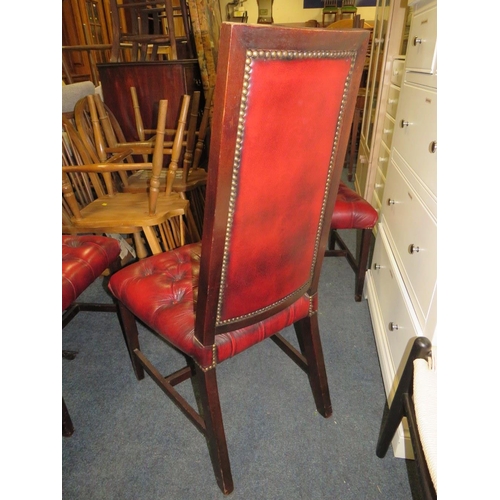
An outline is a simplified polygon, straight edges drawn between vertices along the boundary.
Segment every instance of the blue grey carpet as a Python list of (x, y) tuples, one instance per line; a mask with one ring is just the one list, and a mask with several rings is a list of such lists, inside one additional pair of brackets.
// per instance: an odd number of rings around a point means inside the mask
[[(334, 415), (326, 420), (316, 412), (307, 377), (270, 339), (218, 366), (218, 381), (235, 489), (229, 498), (241, 500), (303, 500), (419, 499), (413, 462), (393, 457), (392, 448), (383, 460), (375, 456), (375, 448), (385, 403), (385, 397), (367, 302), (355, 303), (354, 298), (354, 275), (344, 258), (325, 258), (320, 287), (320, 327)], [(62, 362), (62, 391), (75, 426), (74, 436), (62, 439), (63, 498), (70, 500), (172, 500), (225, 498), (216, 484), (204, 439), (147, 375), (141, 382), (135, 379), (116, 314), (80, 312), (63, 331), (63, 349), (79, 351), (74, 360)], [(168, 374), (183, 365), (183, 357), (141, 326), (140, 335), (142, 349)], [(81, 300), (110, 300), (100, 279), (82, 295)], [(183, 382), (179, 390), (194, 403), (190, 382)], [(290, 328), (284, 332), (287, 338), (294, 339), (294, 330)]]

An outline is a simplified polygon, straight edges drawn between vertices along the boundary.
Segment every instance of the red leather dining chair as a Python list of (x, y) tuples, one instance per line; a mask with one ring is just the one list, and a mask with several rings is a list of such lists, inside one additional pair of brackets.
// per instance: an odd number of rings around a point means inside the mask
[[(80, 311), (116, 312), (116, 304), (106, 304), (77, 302), (77, 298), (108, 268), (112, 273), (119, 268), (120, 264), (119, 258), (121, 249), (118, 240), (109, 237), (94, 235), (62, 235), (62, 327), (64, 328), (76, 315)], [(74, 433), (74, 427), (63, 397), (62, 406), (62, 435), (68, 437)], [(75, 352), (63, 351), (63, 356), (67, 359), (73, 359), (76, 354)]]
[[(373, 237), (373, 229), (378, 219), (378, 214), (368, 201), (346, 185), (340, 181), (339, 188), (331, 221), (331, 228), (328, 246), (325, 256), (345, 257), (355, 273), (355, 301), (360, 302), (362, 297), (371, 244)], [(338, 232), (347, 229), (354, 229), (357, 233), (355, 254), (353, 253)]]
[[(137, 379), (143, 379), (145, 370), (206, 438), (217, 483), (225, 495), (234, 490), (216, 379), (217, 365), (270, 337), (307, 374), (317, 410), (324, 418), (332, 415), (332, 409), (318, 326), (318, 283), (343, 163), (368, 40), (368, 32), (347, 32), (222, 23), (208, 170), (207, 193), (202, 241), (147, 258), (114, 274), (108, 285), (117, 300), (127, 345)], [(188, 365), (165, 378), (140, 348), (136, 317), (186, 356)], [(197, 412), (173, 386), (189, 378), (193, 379), (201, 412)], [(298, 338), (298, 349), (279, 332), (292, 324)], [(331, 128), (309, 126), (321, 122), (331, 124)]]

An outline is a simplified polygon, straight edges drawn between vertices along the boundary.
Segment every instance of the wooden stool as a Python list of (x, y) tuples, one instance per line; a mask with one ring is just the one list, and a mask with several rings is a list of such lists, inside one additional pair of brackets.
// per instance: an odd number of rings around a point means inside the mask
[[(345, 256), (356, 276), (355, 281), (355, 299), (357, 302), (361, 301), (368, 261), (370, 246), (373, 234), (372, 230), (378, 219), (378, 213), (367, 201), (343, 183), (341, 181), (331, 221), (331, 228), (329, 238), (328, 247), (325, 252), (325, 256)], [(344, 229), (353, 229), (360, 230), (356, 243), (357, 249), (357, 257), (354, 256), (337, 232)], [(340, 249), (334, 249), (337, 243)]]

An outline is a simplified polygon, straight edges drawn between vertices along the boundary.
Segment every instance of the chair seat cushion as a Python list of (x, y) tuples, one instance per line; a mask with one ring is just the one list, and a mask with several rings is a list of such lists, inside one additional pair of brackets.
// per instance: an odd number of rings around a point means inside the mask
[(374, 227), (378, 219), (378, 213), (366, 200), (345, 184), (341, 182), (339, 188), (335, 204), (331, 222), (331, 229), (369, 229)]
[(149, 257), (120, 270), (111, 277), (109, 287), (115, 297), (120, 301), (138, 318), (183, 352), (191, 357), (204, 369), (208, 369), (237, 354), (299, 320), (309, 315), (310, 299), (304, 296), (282, 311), (267, 319), (256, 324), (230, 332), (216, 335), (214, 346), (203, 346), (195, 339), (194, 332), (201, 250), (201, 243), (193, 243), (171, 251)]
[(96, 280), (111, 264), (119, 256), (121, 249), (118, 241), (109, 237), (90, 235), (62, 235), (62, 311), (66, 310), (86, 288)]

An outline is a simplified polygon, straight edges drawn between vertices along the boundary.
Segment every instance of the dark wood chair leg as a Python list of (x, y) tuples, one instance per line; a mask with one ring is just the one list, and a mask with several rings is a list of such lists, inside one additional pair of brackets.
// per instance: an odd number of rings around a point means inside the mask
[(373, 236), (372, 229), (361, 229), (361, 235), (358, 254), (356, 275), (355, 296), (355, 301), (360, 302), (362, 298), (363, 291), (367, 267), (371, 243), (372, 237)]
[(135, 349), (139, 350), (140, 348), (138, 337), (138, 332), (136, 320), (134, 316), (121, 302), (117, 301), (118, 305), (118, 315), (130, 357), (135, 374), (138, 380), (142, 380), (144, 377), (144, 370), (142, 365), (141, 365), (134, 352)]
[(216, 369), (214, 368), (205, 372), (197, 366), (195, 377), (193, 381), (197, 390), (197, 396), (199, 397), (200, 409), (205, 422), (205, 435), (216, 479), (221, 491), (225, 494), (231, 493), (234, 489), (226, 440), (223, 424), (221, 409), (216, 377)]
[(64, 398), (62, 398), (62, 435), (65, 437), (70, 437), (74, 432), (74, 428), (69, 412), (65, 403)]
[(308, 367), (308, 375), (316, 406), (319, 413), (326, 418), (332, 416), (332, 406), (328, 386), (327, 378), (319, 332), (317, 313), (311, 316), (303, 319), (295, 323), (294, 326), (301, 350), (307, 361)]

